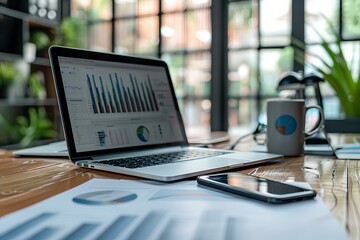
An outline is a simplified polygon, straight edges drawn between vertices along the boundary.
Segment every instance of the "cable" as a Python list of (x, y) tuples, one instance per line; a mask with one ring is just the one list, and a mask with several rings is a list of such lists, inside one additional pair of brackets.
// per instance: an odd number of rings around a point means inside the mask
[(232, 143), (229, 144), (229, 149), (232, 150), (237, 146), (239, 142), (243, 140), (243, 139), (247, 137), (251, 136), (255, 135), (254, 136), (260, 133), (264, 133), (266, 130), (266, 125), (262, 123), (258, 123), (258, 124), (255, 130), (250, 133), (244, 134), (246, 135), (241, 136), (236, 140)]

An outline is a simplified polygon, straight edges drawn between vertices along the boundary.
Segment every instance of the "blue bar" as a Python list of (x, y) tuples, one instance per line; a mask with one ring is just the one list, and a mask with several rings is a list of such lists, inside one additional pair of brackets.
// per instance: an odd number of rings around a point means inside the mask
[(36, 233), (27, 239), (40, 240), (46, 240), (51, 239), (51, 237), (55, 232), (59, 230), (59, 229), (51, 227), (47, 227), (43, 229)]
[(136, 106), (138, 112), (141, 112), (142, 111), (139, 101), (135, 88), (135, 85), (131, 74), (129, 74), (133, 90), (132, 88), (132, 90), (134, 99)]
[(144, 87), (142, 82), (141, 81), (141, 86), (143, 94), (144, 97), (147, 110), (148, 111), (150, 111), (149, 104), (148, 106), (148, 101), (146, 96)]
[(155, 111), (154, 105), (153, 104), (152, 99), (149, 88), (146, 82), (145, 81), (145, 85), (148, 98), (150, 103), (151, 109), (153, 111)]
[(103, 102), (105, 106), (105, 109), (107, 113), (111, 113), (110, 112), (109, 106), (106, 99), (106, 95), (103, 83), (101, 76), (99, 76), (101, 86), (102, 90), (102, 94)]
[(132, 111), (129, 100), (127, 93), (125, 89), (125, 87), (123, 83), (121, 76), (120, 79), (122, 85), (122, 89), (125, 100), (127, 111), (130, 112)]
[(137, 80), (135, 77), (135, 82), (137, 90), (139, 97), (142, 110), (142, 111), (146, 111), (144, 103), (141, 96)]
[(137, 218), (134, 216), (121, 216), (110, 225), (97, 239), (98, 240), (109, 240), (118, 239), (119, 235)]
[(89, 234), (99, 226), (99, 224), (90, 223), (87, 223), (83, 224), (68, 235), (62, 240), (77, 240), (86, 239), (86, 236)]
[(134, 112), (138, 112), (137, 111), (135, 104), (134, 99), (131, 94), (130, 91), (129, 87), (127, 87), (127, 90), (129, 97), (131, 105), (132, 108)]
[(191, 229), (195, 223), (195, 221), (187, 219), (188, 218), (172, 218), (167, 224), (164, 228), (164, 230), (158, 238), (158, 240), (179, 239), (192, 239), (193, 232), (187, 230)]
[(126, 112), (127, 111), (126, 109), (124, 100), (121, 92), (120, 87), (119, 81), (116, 73), (115, 72), (116, 84), (116, 85), (119, 97), (121, 109), (122, 109), (122, 112)]
[(153, 90), (149, 75), (147, 75), (148, 79), (148, 82), (150, 87), (150, 91), (152, 95), (153, 100), (155, 108), (156, 112), (157, 111), (159, 110), (155, 94), (154, 90)]
[(106, 87), (108, 95), (109, 101), (111, 112), (114, 112), (112, 113), (116, 112), (113, 102), (111, 96), (110, 92), (107, 86)]
[(239, 230), (239, 226), (242, 226), (243, 223), (240, 220), (233, 217), (229, 217), (227, 220), (225, 236), (225, 239), (230, 240), (235, 240), (240, 236), (236, 234), (242, 230)]
[(0, 236), (0, 238), (1, 240), (6, 239), (14, 239), (20, 236), (25, 233), (27, 231), (32, 229), (43, 222), (44, 222), (55, 215), (57, 215), (54, 213), (43, 213), (39, 215), (20, 224), (19, 224), (13, 228), (12, 228)]
[(150, 212), (144, 219), (137, 227), (132, 233), (129, 237), (128, 240), (137, 240), (148, 239), (154, 229), (158, 226), (162, 219), (165, 215), (165, 213), (161, 212)]
[(94, 94), (91, 84), (91, 81), (89, 75), (87, 75), (87, 82), (89, 87), (91, 98), (92, 105), (94, 113), (98, 113), (98, 111), (96, 105)]
[(95, 79), (94, 75), (92, 75), (92, 78), (95, 89), (97, 95), (98, 105), (100, 112), (100, 113), (104, 113), (104, 109), (102, 105), (99, 91), (98, 87), (96, 86)]
[(115, 103), (116, 109), (117, 112), (121, 112), (119, 103), (119, 99), (117, 97), (113, 82), (111, 75), (110, 73), (109, 75), (112, 88), (113, 95), (113, 99)]

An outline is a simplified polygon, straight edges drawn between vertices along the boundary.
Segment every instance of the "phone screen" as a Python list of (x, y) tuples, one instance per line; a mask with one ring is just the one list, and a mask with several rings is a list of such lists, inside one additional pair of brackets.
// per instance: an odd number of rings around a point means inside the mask
[(225, 174), (209, 176), (209, 179), (213, 181), (218, 182), (232, 186), (238, 188), (245, 189), (252, 192), (259, 192), (265, 195), (269, 194), (276, 195), (285, 195), (295, 193), (304, 192), (308, 192), (309, 190), (287, 184), (266, 179), (247, 175), (246, 174), (230, 173), (229, 174)]

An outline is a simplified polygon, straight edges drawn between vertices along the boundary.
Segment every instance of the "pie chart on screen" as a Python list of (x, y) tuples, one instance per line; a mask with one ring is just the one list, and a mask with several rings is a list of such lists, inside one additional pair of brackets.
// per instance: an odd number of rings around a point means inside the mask
[(290, 135), (294, 133), (296, 129), (297, 125), (297, 123), (295, 119), (292, 116), (288, 115), (283, 115), (279, 117), (278, 117), (275, 123), (276, 130), (281, 134), (284, 135)]
[(150, 133), (148, 129), (147, 128), (143, 126), (139, 126), (137, 129), (137, 135), (140, 141), (144, 142), (148, 142), (150, 137)]

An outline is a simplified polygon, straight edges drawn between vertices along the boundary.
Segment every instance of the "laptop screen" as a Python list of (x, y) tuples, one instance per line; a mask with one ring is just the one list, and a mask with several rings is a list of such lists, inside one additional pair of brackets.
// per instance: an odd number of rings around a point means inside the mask
[(126, 148), (166, 144), (186, 141), (183, 131), (183, 127), (178, 115), (166, 68), (161, 66), (89, 59), (58, 56), (58, 61), (73, 135), (76, 153), (117, 148)]

